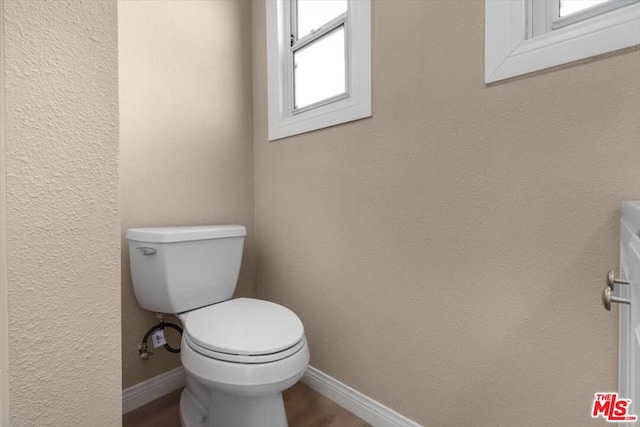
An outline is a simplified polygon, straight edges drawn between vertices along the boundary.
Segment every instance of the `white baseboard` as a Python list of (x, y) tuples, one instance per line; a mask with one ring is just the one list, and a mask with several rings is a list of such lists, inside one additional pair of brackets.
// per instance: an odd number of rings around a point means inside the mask
[[(421, 427), (421, 425), (403, 416), (313, 367), (309, 365), (301, 381), (309, 387), (375, 427)], [(179, 367), (123, 390), (123, 415), (153, 401), (185, 385), (185, 375), (183, 367)]]
[(124, 390), (122, 394), (123, 404), (123, 415), (149, 403), (167, 394), (184, 386), (185, 384), (185, 374), (182, 366), (137, 384)]
[(309, 366), (302, 379), (302, 382), (315, 391), (331, 400), (368, 423), (375, 427), (421, 427), (421, 425), (405, 417), (376, 401), (368, 397), (313, 367)]

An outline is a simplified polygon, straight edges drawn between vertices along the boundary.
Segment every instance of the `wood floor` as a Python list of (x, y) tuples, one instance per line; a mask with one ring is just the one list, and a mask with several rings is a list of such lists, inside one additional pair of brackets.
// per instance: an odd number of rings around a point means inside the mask
[[(371, 426), (323, 396), (299, 382), (283, 393), (284, 402), (288, 420), (289, 427), (371, 427)], [(181, 427), (179, 415), (179, 401), (181, 390), (177, 390), (125, 415), (123, 419), (123, 427)]]

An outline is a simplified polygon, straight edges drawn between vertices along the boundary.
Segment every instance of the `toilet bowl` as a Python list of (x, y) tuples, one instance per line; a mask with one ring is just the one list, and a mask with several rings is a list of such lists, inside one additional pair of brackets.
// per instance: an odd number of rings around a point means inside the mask
[(181, 423), (185, 427), (287, 427), (287, 422), (281, 392), (297, 382), (305, 372), (309, 361), (309, 351), (302, 323), (296, 314), (287, 308), (272, 302), (249, 298), (231, 299), (239, 271), (245, 229), (241, 225), (219, 226), (145, 228), (128, 230), (133, 284), (137, 300), (142, 307), (152, 311), (175, 314), (184, 325), (181, 346), (181, 360), (187, 376), (180, 403)]
[[(202, 387), (186, 387), (181, 398), (181, 420), (184, 427), (209, 426), (287, 426), (281, 393), (294, 384), (302, 377), (309, 361), (309, 353), (301, 322), (295, 314), (284, 307), (270, 302), (246, 298), (239, 298), (178, 315), (185, 327), (181, 347), (181, 358), (186, 374)], [(216, 417), (210, 418), (209, 414), (220, 414)]]

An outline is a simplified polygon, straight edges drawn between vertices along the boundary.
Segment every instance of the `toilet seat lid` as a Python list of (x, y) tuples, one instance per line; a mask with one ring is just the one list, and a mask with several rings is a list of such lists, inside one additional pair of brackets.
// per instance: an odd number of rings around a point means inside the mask
[(238, 298), (198, 309), (188, 313), (185, 320), (185, 333), (192, 342), (201, 347), (217, 352), (242, 355), (262, 355), (279, 352), (288, 349), (300, 341), (304, 335), (304, 331), (302, 323), (295, 313), (285, 307), (268, 301), (246, 298)]

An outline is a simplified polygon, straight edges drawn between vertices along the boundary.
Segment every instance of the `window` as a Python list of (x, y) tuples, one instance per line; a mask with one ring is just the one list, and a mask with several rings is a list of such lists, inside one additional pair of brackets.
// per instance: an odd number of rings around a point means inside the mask
[(640, 0), (486, 0), (485, 37), (485, 82), (489, 83), (624, 48), (640, 44)]
[(267, 0), (267, 36), (269, 141), (371, 116), (371, 0)]

